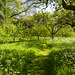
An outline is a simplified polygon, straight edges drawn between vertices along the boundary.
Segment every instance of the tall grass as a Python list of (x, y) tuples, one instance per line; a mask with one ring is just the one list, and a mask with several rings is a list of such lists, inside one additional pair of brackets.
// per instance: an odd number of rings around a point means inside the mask
[(28, 74), (28, 70), (29, 70), (32, 59), (36, 56), (35, 55), (33, 51), (24, 51), (10, 50), (0, 50), (0, 75), (27, 75)]
[(75, 73), (75, 39), (73, 38), (65, 38), (67, 39), (63, 38), (64, 39), (58, 39), (60, 40), (56, 39), (50, 42), (47, 42), (47, 43), (50, 48), (50, 52), (46, 58), (47, 59), (43, 60), (43, 63), (44, 75), (74, 75)]
[[(42, 37), (41, 36), (39, 41), (35, 38), (34, 40), (34, 38), (31, 40), (18, 40), (18, 39), (14, 42), (10, 40), (6, 41), (8, 42), (2, 43), (1, 41), (0, 46), (0, 74), (3, 75), (28, 75), (28, 71), (30, 67), (30, 64), (32, 64), (32, 62), (36, 56), (40, 54), (44, 55), (44, 54), (48, 55), (46, 57), (46, 59), (43, 59), (42, 66), (43, 71), (43, 75), (73, 75), (74, 72), (75, 74), (75, 38), (56, 38), (53, 40), (52, 40), (49, 38), (45, 38), (45, 39)], [(48, 51), (48, 52), (45, 51), (49, 50)]]

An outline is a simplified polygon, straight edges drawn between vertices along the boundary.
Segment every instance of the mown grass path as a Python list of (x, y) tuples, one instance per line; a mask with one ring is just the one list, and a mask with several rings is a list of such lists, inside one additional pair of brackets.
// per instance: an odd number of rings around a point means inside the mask
[(43, 52), (39, 52), (38, 56), (37, 54), (36, 56), (32, 61), (32, 65), (31, 63), (30, 68), (28, 72), (28, 75), (44, 75), (43, 66), (43, 59), (44, 61), (47, 57), (48, 51), (41, 51)]

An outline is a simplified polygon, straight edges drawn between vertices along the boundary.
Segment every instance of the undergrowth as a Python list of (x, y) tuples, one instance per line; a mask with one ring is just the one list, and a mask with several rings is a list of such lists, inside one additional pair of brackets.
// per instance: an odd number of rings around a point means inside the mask
[[(14, 42), (10, 41), (3, 43), (1, 41), (0, 46), (0, 74), (3, 75), (28, 75), (28, 71), (30, 67), (30, 64), (32, 64), (33, 59), (37, 56), (43, 55), (41, 56), (46, 56), (46, 59), (43, 59), (42, 63), (43, 75), (73, 75), (73, 72), (75, 75), (75, 38), (55, 38), (54, 40), (48, 39), (50, 38), (42, 39), (42, 37), (39, 41), (35, 39), (36, 40), (32, 39), (34, 40), (25, 40), (19, 41), (19, 40)], [(37, 61), (36, 65), (38, 63)]]

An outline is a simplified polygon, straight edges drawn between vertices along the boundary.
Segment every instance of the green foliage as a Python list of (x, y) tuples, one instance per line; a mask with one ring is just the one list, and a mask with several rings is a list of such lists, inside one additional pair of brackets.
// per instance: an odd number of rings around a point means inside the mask
[[(34, 4), (34, 6), (35, 7), (37, 6), (33, 3), (37, 2), (36, 1), (30, 0), (27, 1), (28, 4), (25, 4), (28, 6), (24, 6), (23, 8), (23, 3), (22, 1), (14, 0), (0, 0), (0, 74), (3, 75), (28, 75), (28, 71), (30, 67), (30, 65), (35, 56), (41, 54), (41, 55), (48, 54), (48, 53), (43, 51), (47, 50), (50, 52), (48, 56), (44, 60), (42, 63), (43, 63), (43, 67), (42, 67), (44, 71), (45, 75), (59, 75), (63, 74), (68, 75), (68, 73), (70, 73), (72, 74), (75, 69), (75, 49), (75, 44), (73, 40), (71, 38), (70, 41), (66, 40), (63, 38), (62, 40), (58, 38), (55, 38), (52, 42), (51, 38), (48, 38), (48, 36), (51, 37), (49, 36), (53, 37), (54, 35), (60, 37), (58, 36), (67, 37), (75, 35), (73, 31), (74, 30), (75, 18), (75, 12), (71, 11), (67, 11), (63, 9), (57, 11), (57, 9), (53, 14), (47, 13), (49, 12), (41, 13), (36, 13), (32, 16), (28, 15), (30, 14), (29, 8)], [(26, 12), (29, 14), (25, 15), (18, 15), (24, 12)], [(54, 2), (56, 0), (50, 0), (50, 1), (55, 4), (52, 5), (57, 7)], [(46, 6), (49, 0), (45, 0)], [(73, 4), (71, 0), (68, 4)], [(59, 1), (57, 0), (57, 3), (61, 5)], [(19, 16), (15, 17), (13, 17), (17, 15)], [(30, 4), (32, 5), (30, 7), (29, 4)], [(37, 0), (38, 3), (39, 0)], [(43, 4), (42, 0), (40, 0), (42, 2)], [(37, 39), (38, 36), (38, 41)], [(30, 3), (28, 3), (29, 1)], [(12, 39), (13, 37), (13, 41)], [(40, 37), (40, 41), (39, 39)], [(28, 39), (29, 38), (31, 39)]]
[(75, 53), (74, 55), (75, 52), (75, 51), (74, 51), (70, 49), (66, 49), (64, 50), (60, 50), (58, 51), (54, 50), (50, 53), (45, 61), (45, 62), (44, 66), (45, 64), (44, 69), (48, 75), (56, 75), (65, 74), (66, 75), (72, 73), (72, 75), (75, 69), (75, 62), (74, 57)]
[(50, 42), (49, 44), (48, 42), (48, 46), (49, 46), (51, 51), (50, 52), (48, 56), (47, 56), (45, 60), (43, 60), (43, 63), (44, 75), (64, 75), (62, 74), (66, 75), (70, 74), (70, 75), (75, 73), (74, 70), (75, 72), (75, 47), (74, 49), (75, 43), (74, 44), (75, 40), (74, 41), (71, 39), (65, 38), (67, 39), (62, 38), (64, 39), (58, 39), (60, 38), (56, 39), (55, 40)]
[(29, 51), (23, 50), (25, 51), (10, 50), (0, 50), (0, 74), (3, 75), (10, 74), (14, 75), (18, 74), (23, 75), (23, 74), (27, 75), (28, 73), (28, 71), (30, 67), (31, 62), (34, 57), (35, 56), (33, 51)]
[[(15, 75), (13, 74), (25, 75), (23, 74), (27, 75), (29, 74), (28, 72), (32, 66), (37, 67), (33, 65), (35, 64), (36, 65), (38, 64), (36, 63), (40, 62), (42, 63), (38, 63), (42, 66), (40, 66), (42, 70), (42, 74), (43, 73), (42, 75), (58, 75), (64, 74), (66, 75), (74, 73), (75, 69), (75, 38), (56, 38), (53, 40), (49, 39), (51, 38), (46, 37), (45, 39), (42, 37), (41, 36), (39, 41), (38, 42), (37, 37), (33, 37), (32, 40), (25, 41), (21, 40), (23, 41), (20, 40), (19, 42), (18, 37), (15, 42), (11, 41), (10, 41), (11, 39), (8, 40), (8, 38), (7, 38), (8, 42), (3, 43), (5, 44), (1, 43), (0, 44), (0, 74), (3, 75), (8, 74), (6, 75), (10, 74)], [(33, 62), (34, 60), (38, 60), (39, 61), (38, 62), (37, 62)], [(40, 55), (39, 59), (35, 57), (39, 56)], [(31, 69), (32, 70), (35, 72), (35, 70)], [(31, 63), (35, 63), (34, 64), (33, 64)], [(39, 72), (37, 73), (40, 74)], [(36, 70), (38, 71), (40, 70)]]
[(73, 37), (74, 35), (73, 29), (69, 26), (64, 28), (63, 28), (60, 30), (58, 32), (55, 36), (57, 36), (60, 37), (58, 36), (65, 37)]

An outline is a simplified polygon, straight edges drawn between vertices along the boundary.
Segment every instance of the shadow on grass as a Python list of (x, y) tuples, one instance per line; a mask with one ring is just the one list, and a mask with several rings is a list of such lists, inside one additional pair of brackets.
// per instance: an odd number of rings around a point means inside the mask
[(21, 40), (17, 41), (4, 41), (6, 42), (0, 41), (0, 44), (11, 43), (9, 44), (14, 43), (23, 42), (27, 40)]
[[(9, 75), (11, 71), (12, 73), (12, 75), (14, 74), (18, 75), (16, 74), (21, 75), (28, 75), (29, 71), (30, 70), (32, 74), (30, 75), (37, 75), (35, 74), (42, 75), (73, 75), (73, 74), (75, 71), (75, 50), (74, 48), (75, 42), (69, 43), (63, 43), (59, 44), (55, 43), (45, 43), (42, 41), (35, 41), (31, 40), (33, 41), (29, 40), (31, 41), (25, 41), (28, 43), (24, 44), (29, 47), (27, 48), (34, 47), (41, 49), (45, 49), (45, 45), (43, 48), (42, 45), (43, 44), (44, 44), (48, 47), (46, 47), (47, 48), (49, 47), (50, 49), (54, 47), (59, 48), (59, 50), (55, 50), (57, 49), (50, 51), (50, 52), (48, 56), (44, 57), (45, 56), (35, 57), (35, 53), (32, 51), (31, 50), (27, 52), (26, 50), (22, 51), (12, 50), (0, 50), (0, 63), (1, 67), (0, 65), (1, 71), (0, 69), (1, 73), (0, 74), (2, 75), (6, 75), (8, 73)], [(18, 42), (17, 44), (19, 44)]]
[(47, 47), (46, 43), (42, 42), (44, 41), (39, 41), (35, 40), (33, 41), (29, 41), (24, 45), (28, 48), (32, 48), (30, 47), (37, 48), (43, 50), (43, 49), (47, 49)]
[[(59, 50), (52, 50), (49, 54), (45, 60), (43, 60), (43, 63), (44, 75), (74, 75), (75, 73), (75, 49), (74, 48), (70, 48), (66, 47), (63, 49), (63, 48)], [(75, 42), (73, 42), (72, 45), (75, 44)], [(68, 44), (65, 46), (69, 45), (71, 44)], [(62, 44), (61, 43), (61, 45), (62, 45)]]

